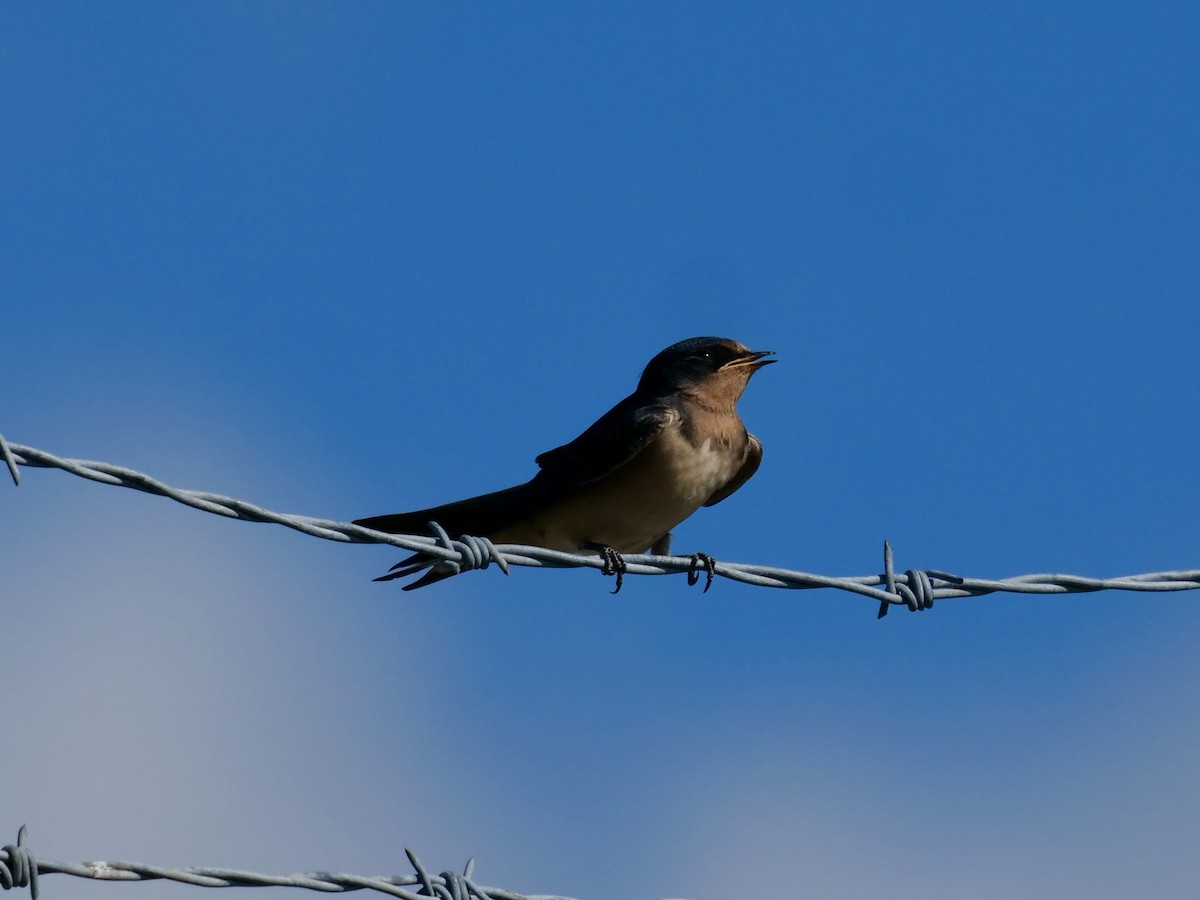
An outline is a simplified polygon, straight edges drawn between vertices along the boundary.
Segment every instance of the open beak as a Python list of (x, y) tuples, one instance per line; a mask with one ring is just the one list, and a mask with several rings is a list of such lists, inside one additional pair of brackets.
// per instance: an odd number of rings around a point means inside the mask
[(733, 360), (721, 366), (719, 370), (724, 370), (749, 367), (751, 371), (755, 371), (760, 368), (769, 364), (777, 362), (778, 360), (764, 358), (774, 355), (775, 351), (753, 351), (746, 355)]

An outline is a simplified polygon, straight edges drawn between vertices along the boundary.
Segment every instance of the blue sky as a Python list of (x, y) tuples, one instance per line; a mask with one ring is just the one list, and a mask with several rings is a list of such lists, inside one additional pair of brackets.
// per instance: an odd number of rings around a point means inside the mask
[[(676, 548), (835, 575), (878, 572), (883, 538), (895, 544), (898, 563), (991, 578), (1048, 570), (1107, 576), (1199, 565), (1196, 389), (1200, 226), (1195, 8), (1185, 4), (605, 4), (76, 4), (10, 6), (0, 15), (3, 357), (8, 375), (0, 433), (54, 453), (126, 464), (179, 486), (231, 494), (274, 509), (344, 519), (434, 504), (528, 479), (536, 455), (571, 438), (629, 390), (651, 355), (680, 338), (716, 333), (779, 352), (780, 363), (756, 375), (740, 409), (767, 449), (761, 471), (734, 497), (677, 528)], [(397, 558), (391, 549), (326, 543), (275, 527), (238, 523), (57, 472), (27, 469), (21, 487), (0, 489), (5, 643), (0, 675), (16, 703), (0, 752), (5, 841), (27, 822), (34, 851), (63, 861), (102, 858), (285, 871), (405, 872), (404, 845), (437, 872), (477, 855), (483, 883), (584, 898), (783, 896), (944, 898), (1195, 896), (1200, 776), (1200, 631), (1189, 594), (978, 598), (876, 621), (874, 603), (838, 592), (773, 592), (721, 581), (705, 596), (679, 578), (630, 578), (617, 598), (594, 571), (474, 573), (411, 595), (369, 581)], [(112, 898), (137, 889), (52, 878), (45, 897)]]

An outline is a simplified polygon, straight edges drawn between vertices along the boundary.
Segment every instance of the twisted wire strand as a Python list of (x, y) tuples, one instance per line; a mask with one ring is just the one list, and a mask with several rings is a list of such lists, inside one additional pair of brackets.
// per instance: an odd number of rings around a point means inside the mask
[[(18, 844), (0, 848), (0, 888), (30, 886), (32, 900), (38, 899), (38, 875), (63, 874), (100, 881), (143, 881), (166, 880), (203, 887), (293, 887), (328, 893), (370, 890), (407, 900), (427, 900), (432, 897), (448, 900), (573, 900), (559, 895), (528, 895), (501, 888), (480, 885), (473, 878), (475, 859), (469, 859), (462, 873), (446, 871), (436, 875), (429, 872), (409, 848), (404, 851), (416, 874), (401, 876), (361, 876), (352, 874), (323, 872), (295, 873), (273, 875), (242, 870), (206, 867), (172, 868), (131, 862), (95, 861), (68, 863), (34, 857), (25, 845), (25, 826), (19, 829)], [(16, 869), (17, 877), (9, 873)]]
[[(0, 452), (17, 482), (17, 466), (55, 468), (92, 480), (160, 495), (203, 511), (246, 521), (275, 523), (318, 538), (342, 542), (387, 544), (449, 562), (460, 571), (485, 567), (495, 561), (507, 575), (508, 566), (604, 569), (602, 557), (525, 545), (493, 544), (485, 538), (463, 536), (452, 540), (439, 526), (434, 536), (388, 534), (337, 520), (273, 512), (239, 499), (208, 492), (175, 488), (136, 470), (103, 462), (59, 457), (26, 445), (5, 442), (0, 435)], [(884, 542), (884, 571), (877, 575), (835, 577), (758, 564), (715, 562), (713, 572), (725, 578), (754, 586), (790, 589), (833, 588), (879, 601), (881, 616), (894, 604), (916, 611), (929, 609), (936, 600), (981, 596), (993, 593), (1056, 594), (1117, 590), (1152, 592), (1200, 589), (1200, 568), (1126, 575), (1114, 578), (1098, 578), (1056, 573), (1029, 574), (1000, 579), (968, 578), (933, 569), (894, 571), (891, 546)], [(628, 575), (694, 574), (697, 561), (691, 556), (624, 555)]]

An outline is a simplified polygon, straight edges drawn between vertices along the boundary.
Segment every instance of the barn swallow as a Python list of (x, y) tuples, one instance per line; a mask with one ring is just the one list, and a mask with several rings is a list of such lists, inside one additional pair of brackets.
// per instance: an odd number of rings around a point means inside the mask
[[(735, 492), (758, 470), (762, 457), (762, 442), (747, 431), (735, 407), (755, 370), (774, 362), (773, 351), (755, 351), (727, 338), (697, 337), (676, 343), (657, 354), (646, 366), (634, 391), (572, 441), (535, 458), (540, 471), (528, 482), (499, 491), (427, 509), (355, 520), (356, 525), (395, 534), (426, 534), (434, 521), (452, 536), (470, 535), (486, 537), (498, 544), (523, 544), (570, 552), (598, 552), (604, 557), (606, 574), (616, 574), (619, 591), (626, 553), (668, 554), (672, 529), (702, 506), (714, 506)], [(452, 568), (418, 552), (375, 581), (405, 577), (432, 566), (431, 570), (403, 590), (412, 590), (451, 576)], [(695, 554), (694, 560), (703, 558), (711, 581), (712, 561), (705, 554)]]

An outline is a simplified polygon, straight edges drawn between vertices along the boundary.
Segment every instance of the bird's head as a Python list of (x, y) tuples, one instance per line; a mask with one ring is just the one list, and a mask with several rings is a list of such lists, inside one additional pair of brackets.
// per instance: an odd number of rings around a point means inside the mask
[(656, 355), (647, 365), (638, 384), (638, 392), (655, 396), (664, 396), (675, 393), (686, 393), (706, 398), (715, 405), (734, 404), (744, 391), (750, 377), (758, 369), (777, 360), (767, 358), (775, 351), (753, 351), (737, 341), (716, 337), (696, 337), (673, 344)]

